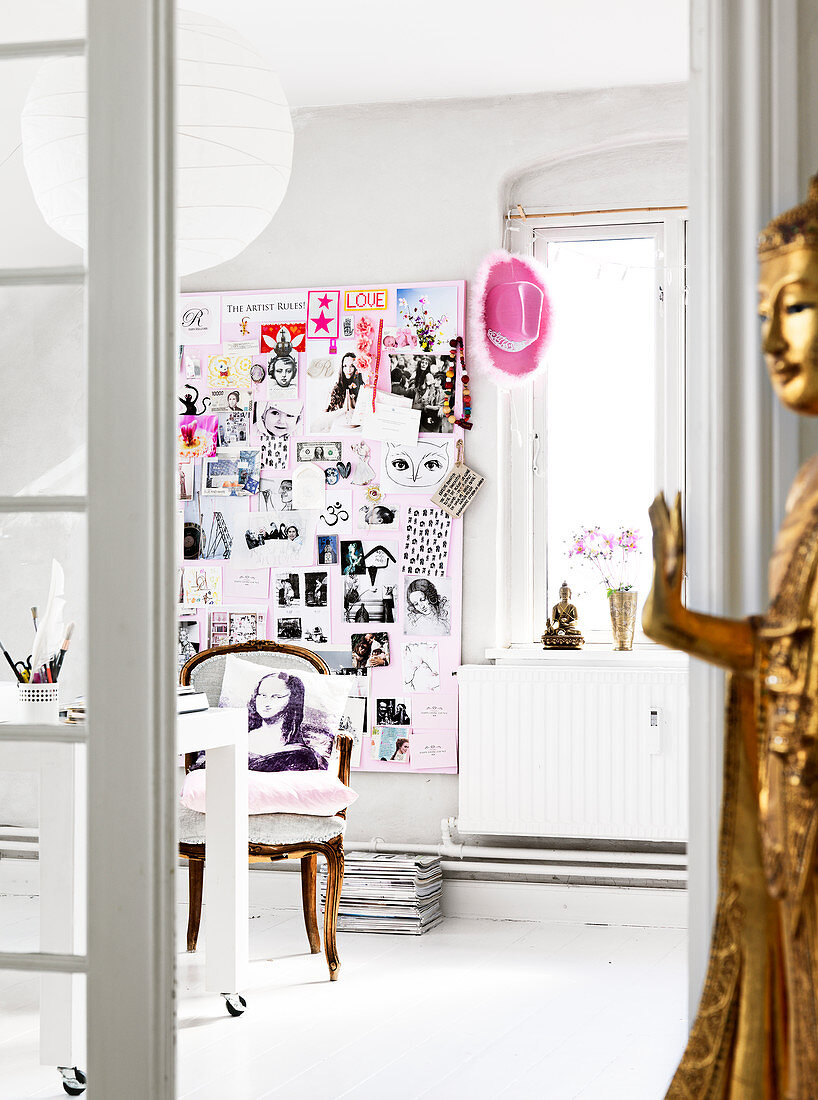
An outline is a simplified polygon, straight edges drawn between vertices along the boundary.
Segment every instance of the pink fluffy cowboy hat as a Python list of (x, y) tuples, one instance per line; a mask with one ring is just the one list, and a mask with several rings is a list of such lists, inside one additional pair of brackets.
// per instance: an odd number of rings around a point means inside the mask
[(551, 332), (551, 307), (546, 288), (544, 266), (532, 259), (502, 250), (489, 253), (482, 263), (473, 282), (470, 318), (471, 365), (503, 387), (509, 387), (527, 382), (545, 367), (545, 352)]

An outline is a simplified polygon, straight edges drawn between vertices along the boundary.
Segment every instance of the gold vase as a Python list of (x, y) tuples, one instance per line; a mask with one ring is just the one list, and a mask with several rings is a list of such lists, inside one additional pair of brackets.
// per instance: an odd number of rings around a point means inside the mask
[(612, 591), (609, 596), (609, 601), (614, 643), (613, 647), (614, 651), (628, 651), (632, 649), (637, 607), (637, 593), (633, 591)]

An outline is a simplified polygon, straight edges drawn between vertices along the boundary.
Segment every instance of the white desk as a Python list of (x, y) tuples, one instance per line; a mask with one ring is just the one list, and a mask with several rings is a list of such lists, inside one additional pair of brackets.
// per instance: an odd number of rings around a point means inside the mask
[(249, 966), (249, 904), (247, 764), (248, 760), (247, 709), (220, 708), (181, 716), (177, 719), (177, 747), (180, 754), (207, 749), (206, 871), (204, 900), (206, 904), (205, 950), (205, 989), (219, 993), (236, 993), (246, 985)]
[[(249, 889), (247, 846), (247, 710), (224, 708), (180, 716), (177, 721), (177, 745), (179, 753), (208, 750), (206, 837), (207, 853), (205, 891), (207, 914), (205, 937), (207, 991), (236, 994), (246, 985), (249, 965), (248, 919)], [(0, 771), (37, 773), (40, 785), (39, 854), (40, 891), (40, 951), (63, 953), (85, 953), (86, 844), (86, 749), (84, 745), (0, 743)], [(40, 1028), (40, 1064), (54, 1066), (85, 1065), (85, 983), (81, 975), (44, 973), (41, 977)], [(4, 699), (0, 697), (0, 716), (4, 716)]]

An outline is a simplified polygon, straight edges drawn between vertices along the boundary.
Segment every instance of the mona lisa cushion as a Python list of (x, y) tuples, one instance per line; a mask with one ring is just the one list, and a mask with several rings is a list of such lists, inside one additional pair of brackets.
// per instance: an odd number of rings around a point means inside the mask
[(233, 654), (227, 654), (218, 706), (247, 708), (249, 768), (265, 772), (326, 770), (346, 707), (349, 689), (342, 678), (304, 670), (301, 664), (296, 667), (276, 667), (247, 660)]
[[(356, 792), (341, 782), (337, 775), (326, 771), (281, 771), (272, 773), (250, 770), (248, 774), (248, 814), (284, 813), (317, 816), (331, 816), (352, 804), (358, 797)], [(206, 812), (206, 770), (196, 770), (186, 774), (181, 794), (181, 804), (191, 810)]]
[[(285, 668), (262, 664), (229, 653), (225, 660), (219, 707), (247, 708), (249, 757), (248, 802), (249, 814), (294, 813), (321, 816), (332, 815), (354, 802), (358, 795), (338, 779), (337, 765), (331, 764), (336, 735), (346, 708), (348, 688), (344, 678), (303, 670), (303, 666)], [(204, 813), (206, 802), (205, 773), (197, 767), (186, 775), (181, 796), (182, 805)]]

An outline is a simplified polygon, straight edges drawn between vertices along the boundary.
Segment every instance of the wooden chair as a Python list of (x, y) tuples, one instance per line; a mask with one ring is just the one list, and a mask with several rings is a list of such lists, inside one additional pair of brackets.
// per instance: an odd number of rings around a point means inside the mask
[[(344, 868), (343, 837), (346, 825), (346, 810), (341, 810), (337, 815), (328, 817), (280, 813), (249, 816), (249, 858), (251, 862), (274, 861), (296, 858), (300, 859), (303, 912), (311, 954), (319, 953), (321, 948), (316, 906), (317, 856), (322, 855), (327, 860), (327, 890), (324, 914), (324, 945), (331, 980), (337, 979), (340, 967), (336, 943), (337, 915)], [(218, 705), (227, 654), (235, 653), (263, 666), (330, 674), (323, 660), (313, 652), (298, 646), (259, 640), (251, 642), (215, 647), (200, 652), (185, 663), (180, 674), (180, 684), (193, 686), (206, 694), (211, 706)], [(183, 807), (180, 814), (180, 854), (189, 860), (189, 916), (187, 934), (187, 951), (196, 951), (201, 916), (205, 853), (205, 815)], [(339, 778), (346, 785), (349, 781), (352, 739), (339, 734)], [(185, 772), (192, 766), (196, 754), (186, 754)]]

